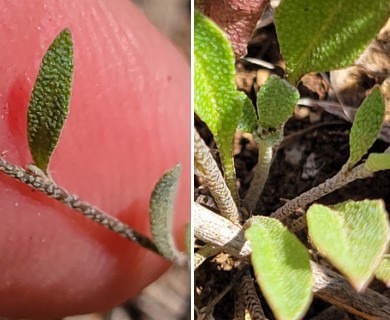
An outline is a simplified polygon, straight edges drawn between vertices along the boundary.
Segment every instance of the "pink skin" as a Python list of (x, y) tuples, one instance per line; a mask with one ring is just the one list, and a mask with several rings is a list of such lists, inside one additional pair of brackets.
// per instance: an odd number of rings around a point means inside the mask
[[(190, 215), (190, 68), (179, 54), (128, 0), (4, 0), (0, 6), (0, 121), (0, 153), (6, 150), (6, 161), (23, 166), (32, 162), (28, 149), (26, 134), (26, 114), (29, 97), (38, 72), (41, 59), (50, 44), (59, 32), (66, 27), (72, 31), (75, 54), (75, 72), (69, 117), (49, 166), (52, 177), (60, 185), (127, 223), (138, 231), (149, 235), (148, 203), (151, 191), (163, 172), (181, 161), (184, 166), (176, 203), (175, 225), (178, 242), (183, 243), (184, 226)], [(104, 310), (138, 294), (140, 290), (157, 278), (169, 265), (164, 259), (114, 234), (59, 203), (0, 173), (0, 316), (15, 318), (33, 318), (46, 319)]]

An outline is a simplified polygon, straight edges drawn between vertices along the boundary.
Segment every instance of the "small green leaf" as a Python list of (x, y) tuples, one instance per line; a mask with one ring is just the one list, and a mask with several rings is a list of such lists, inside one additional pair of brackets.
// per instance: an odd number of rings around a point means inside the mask
[(286, 81), (276, 76), (270, 76), (261, 87), (257, 96), (257, 105), (258, 109), (260, 126), (264, 129), (278, 129), (290, 118), (299, 99), (299, 93), (296, 88), (292, 86)]
[(251, 133), (256, 132), (256, 131), (258, 127), (258, 120), (255, 109), (252, 102), (246, 94), (242, 93), (242, 97), (243, 105), (242, 114), (240, 120), (238, 124), (238, 128), (244, 132)]
[(382, 154), (376, 153), (371, 153), (364, 164), (365, 168), (370, 171), (373, 172), (390, 169), (390, 153), (380, 153)]
[(172, 169), (168, 171), (164, 174), (156, 185), (151, 196), (149, 210), (150, 214), (151, 230), (154, 242), (157, 248), (162, 255), (169, 260), (180, 264), (183, 259), (183, 254), (177, 250), (174, 239), (172, 229), (174, 212), (174, 205), (178, 182), (181, 172), (181, 164), (178, 164)]
[(195, 12), (194, 21), (194, 94), (194, 109), (196, 113), (207, 125), (213, 134), (220, 153), (226, 179), (235, 199), (236, 197), (235, 174), (233, 160), (233, 137), (241, 115), (242, 106), (242, 102), (236, 89), (234, 57), (230, 44), (225, 34), (210, 20), (198, 12)]
[(381, 200), (366, 200), (358, 202), (350, 201), (341, 203), (331, 207), (316, 204), (311, 206), (307, 213), (307, 221), (310, 238), (321, 254), (325, 257), (337, 268), (343, 273), (357, 291), (364, 290), (372, 278), (374, 273), (387, 249), (390, 235), (389, 225), (387, 213)]
[(251, 260), (255, 273), (257, 282), (261, 288), (263, 294), (277, 319), (301, 319), (310, 305), (312, 298), (312, 276), (308, 251), (303, 244), (276, 219), (261, 216), (257, 216), (250, 219), (250, 226), (245, 232), (245, 237), (250, 243), (252, 250)]
[(376, 278), (386, 284), (387, 287), (390, 288), (390, 255), (388, 255), (383, 257), (375, 273)]
[(71, 34), (69, 30), (65, 28), (56, 38), (50, 46), (43, 58), (38, 75), (31, 96), (28, 109), (27, 120), (27, 128), (29, 147), (35, 165), (45, 172), (47, 172), (47, 168), (52, 154), (58, 142), (61, 132), (69, 111), (69, 105), (70, 99), (74, 65), (73, 58), (73, 44)]
[(379, 87), (375, 87), (371, 93), (363, 102), (356, 113), (353, 125), (351, 129), (350, 138), (350, 156), (348, 162), (349, 168), (352, 168), (363, 156), (373, 144), (379, 135), (384, 118), (385, 106), (384, 99)]
[(281, 51), (287, 67), (288, 79), (294, 85), (302, 75), (311, 72), (329, 71), (349, 66), (357, 59), (386, 22), (388, 15), (388, 0), (369, 1), (365, 0), (330, 0), (324, 1), (302, 0), (283, 0), (277, 9), (275, 17), (275, 24)]

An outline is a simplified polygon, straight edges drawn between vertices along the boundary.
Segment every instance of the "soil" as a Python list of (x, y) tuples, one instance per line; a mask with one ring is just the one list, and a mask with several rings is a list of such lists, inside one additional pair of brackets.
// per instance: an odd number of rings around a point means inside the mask
[[(318, 105), (306, 106), (298, 105), (293, 116), (286, 124), (284, 130), (284, 139), (279, 147), (271, 168), (269, 178), (253, 214), (269, 215), (287, 201), (316, 186), (337, 173), (349, 157), (349, 135), (351, 123), (328, 112)], [(271, 24), (256, 31), (248, 46), (248, 57), (264, 60), (273, 64), (276, 68), (272, 70), (239, 59), (236, 64), (238, 88), (248, 94), (251, 99), (255, 102), (255, 94), (263, 81), (271, 74), (284, 75), (284, 64), (279, 53), (274, 26)], [(301, 82), (299, 89), (302, 98), (310, 98), (317, 101), (331, 101), (343, 107), (356, 108), (373, 85), (385, 81), (367, 72), (362, 72), (344, 92), (331, 84), (329, 73), (307, 75)], [(211, 301), (231, 283), (238, 271), (234, 258), (224, 255), (220, 255), (204, 262), (195, 273), (195, 304), (198, 310), (210, 305)], [(390, 208), (390, 171), (377, 173), (372, 178), (356, 181), (319, 200), (318, 203), (333, 204), (347, 200), (384, 199), (388, 212)], [(257, 161), (257, 147), (250, 134), (244, 134), (238, 131), (235, 138), (235, 162), (238, 186), (241, 199), (246, 195), (252, 176), (252, 170)], [(304, 319), (361, 319), (344, 312), (318, 299), (314, 300)], [(215, 320), (234, 319), (234, 290), (230, 290), (216, 305), (212, 314)], [(195, 127), (212, 150), (216, 148), (211, 134), (204, 124), (196, 117)], [(371, 288), (389, 297), (390, 290), (378, 281), (373, 281)], [(389, 146), (388, 141), (378, 140), (369, 151), (382, 152)], [(195, 178), (195, 198), (201, 194), (209, 195), (207, 189), (202, 187), (201, 180)], [(259, 289), (257, 289), (267, 319), (274, 319)], [(377, 61), (378, 66), (385, 62)], [(339, 103), (342, 97), (344, 104)], [(390, 54), (385, 54), (387, 60)], [(219, 156), (215, 153), (217, 161)]]

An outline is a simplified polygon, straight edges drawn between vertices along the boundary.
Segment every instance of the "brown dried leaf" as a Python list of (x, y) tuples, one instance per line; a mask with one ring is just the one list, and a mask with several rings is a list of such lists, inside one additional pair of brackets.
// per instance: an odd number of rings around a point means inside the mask
[(246, 55), (247, 50), (247, 44), (256, 26), (257, 21), (259, 20), (270, 0), (195, 0), (195, 7), (205, 15), (212, 19), (219, 27), (225, 31), (232, 45), (236, 58)]

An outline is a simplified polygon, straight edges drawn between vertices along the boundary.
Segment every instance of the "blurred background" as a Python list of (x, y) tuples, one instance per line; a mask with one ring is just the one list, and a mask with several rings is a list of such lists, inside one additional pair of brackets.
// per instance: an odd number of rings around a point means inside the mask
[(172, 41), (187, 58), (189, 62), (191, 54), (191, 0), (133, 0), (133, 2), (139, 6), (152, 23)]

